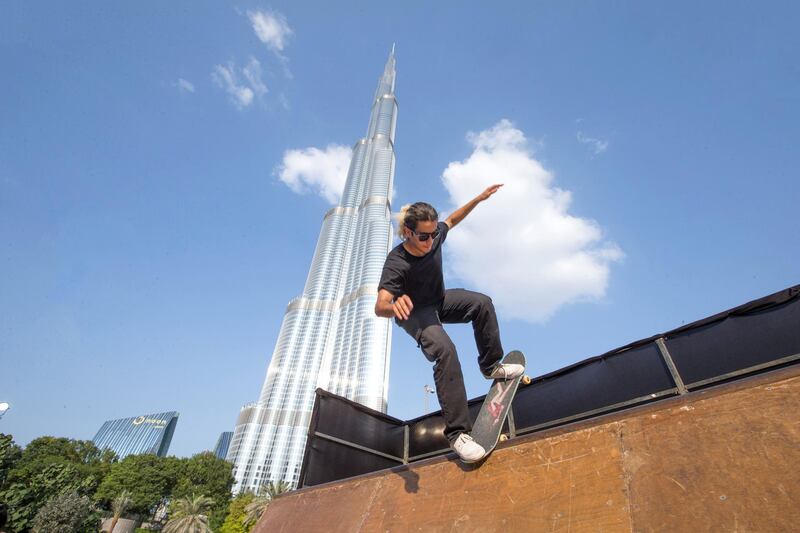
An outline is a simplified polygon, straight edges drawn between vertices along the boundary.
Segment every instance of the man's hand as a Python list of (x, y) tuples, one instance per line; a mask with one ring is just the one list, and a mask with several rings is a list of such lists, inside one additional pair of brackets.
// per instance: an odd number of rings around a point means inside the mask
[(497, 192), (504, 184), (496, 184), (489, 187), (469, 202), (452, 213), (445, 221), (445, 222), (451, 229), (461, 221), (481, 202), (487, 199)]
[(407, 320), (409, 317), (413, 308), (413, 304), (409, 296), (404, 294), (399, 297), (394, 301), (392, 305), (395, 317), (401, 320)]
[(479, 201), (483, 201), (487, 199), (500, 189), (504, 184), (496, 184), (489, 187), (484, 191), (480, 194), (479, 194), (477, 198)]
[(392, 293), (385, 289), (380, 289), (375, 307), (375, 314), (380, 317), (389, 318), (395, 317), (399, 320), (407, 320), (413, 309), (413, 303), (408, 295), (404, 295), (394, 298)]

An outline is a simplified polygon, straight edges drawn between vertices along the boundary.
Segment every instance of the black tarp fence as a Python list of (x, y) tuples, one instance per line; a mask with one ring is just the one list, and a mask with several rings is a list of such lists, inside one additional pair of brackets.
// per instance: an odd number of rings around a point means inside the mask
[[(756, 373), (800, 362), (800, 284), (668, 332), (650, 337), (536, 378), (530, 385), (519, 388), (503, 432), (513, 437), (703, 388)], [(318, 388), (298, 487), (312, 486), (400, 465), (450, 452), (443, 434), (444, 423), (440, 411), (407, 421), (402, 421)], [(468, 401), (473, 422), (485, 397)]]

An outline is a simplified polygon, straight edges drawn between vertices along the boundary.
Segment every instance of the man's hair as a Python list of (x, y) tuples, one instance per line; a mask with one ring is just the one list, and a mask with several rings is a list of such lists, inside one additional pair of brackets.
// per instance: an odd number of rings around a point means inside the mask
[(429, 204), (424, 202), (417, 202), (413, 204), (408, 204), (401, 207), (398, 217), (398, 226), (397, 230), (398, 236), (403, 237), (403, 227), (407, 227), (415, 232), (418, 222), (427, 221), (438, 221), (438, 214), (435, 208)]

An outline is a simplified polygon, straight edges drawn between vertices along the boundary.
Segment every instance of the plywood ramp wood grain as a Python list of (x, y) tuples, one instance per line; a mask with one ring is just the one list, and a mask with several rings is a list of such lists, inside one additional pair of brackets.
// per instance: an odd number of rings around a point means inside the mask
[(795, 531), (800, 527), (800, 377), (791, 378), (758, 384), (725, 394), (701, 396), (659, 411), (626, 419), (621, 425), (624, 462), (629, 479), (633, 521), (637, 531)]
[(800, 521), (800, 365), (752, 378), (514, 440), (501, 445), (481, 467), (468, 467), (449, 456), (292, 492), (275, 500), (254, 529), (255, 533), (293, 532), (496, 531), (791, 531)]

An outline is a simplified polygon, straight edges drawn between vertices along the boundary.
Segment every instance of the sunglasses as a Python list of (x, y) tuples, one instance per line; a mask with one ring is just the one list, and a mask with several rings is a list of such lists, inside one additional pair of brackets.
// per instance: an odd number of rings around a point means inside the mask
[(434, 239), (438, 237), (440, 233), (438, 229), (432, 232), (416, 232), (412, 230), (412, 233), (417, 237), (420, 242), (426, 242), (430, 238)]

